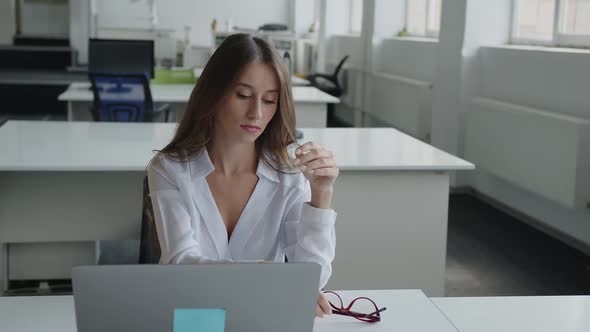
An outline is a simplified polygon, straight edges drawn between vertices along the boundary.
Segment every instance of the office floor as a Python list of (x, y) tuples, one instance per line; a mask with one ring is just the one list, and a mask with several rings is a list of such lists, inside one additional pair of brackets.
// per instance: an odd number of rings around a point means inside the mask
[(590, 257), (550, 237), (471, 195), (463, 194), (452, 194), (450, 200), (447, 257), (446, 296), (506, 296), (551, 295), (590, 295)]

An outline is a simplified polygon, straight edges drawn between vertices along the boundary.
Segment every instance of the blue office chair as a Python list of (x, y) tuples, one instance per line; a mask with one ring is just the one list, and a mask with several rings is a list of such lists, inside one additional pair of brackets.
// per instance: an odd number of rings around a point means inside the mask
[(170, 115), (170, 106), (166, 104), (159, 107), (155, 108), (152, 98), (148, 79), (145, 75), (135, 74), (114, 74), (90, 73), (89, 75), (94, 96), (94, 105), (92, 111), (94, 121), (126, 122), (153, 122), (156, 116), (160, 114), (165, 114), (165, 121), (168, 122)]

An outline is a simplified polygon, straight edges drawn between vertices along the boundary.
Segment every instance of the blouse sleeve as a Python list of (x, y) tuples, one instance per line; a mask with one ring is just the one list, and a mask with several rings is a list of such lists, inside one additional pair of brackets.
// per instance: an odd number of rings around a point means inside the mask
[(335, 247), (336, 241), (335, 230), (336, 212), (332, 210), (315, 208), (310, 204), (311, 196), (311, 192), (308, 181), (305, 181), (305, 185), (303, 189), (298, 189), (290, 206), (287, 210), (283, 222), (283, 229), (282, 240), (284, 247), (285, 254), (289, 262), (314, 262), (320, 264), (321, 267), (320, 288), (325, 287), (331, 275), (332, 269), (331, 264), (335, 256)]

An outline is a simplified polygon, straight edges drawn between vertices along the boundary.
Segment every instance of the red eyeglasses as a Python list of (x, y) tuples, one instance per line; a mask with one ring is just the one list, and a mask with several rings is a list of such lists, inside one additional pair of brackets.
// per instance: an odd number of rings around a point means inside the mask
[[(335, 296), (339, 302), (339, 306), (329, 301), (332, 308), (332, 313), (334, 314), (353, 317), (358, 320), (365, 322), (372, 323), (380, 322), (381, 318), (380, 313), (386, 310), (385, 306), (384, 308), (379, 309), (375, 302), (370, 299), (366, 297), (358, 297), (352, 300), (347, 307), (344, 307), (343, 302), (340, 296), (336, 293), (332, 291), (324, 291), (323, 294), (331, 294)], [(351, 309), (356, 303), (358, 304), (363, 303), (371, 308), (376, 310), (368, 314), (352, 311)]]

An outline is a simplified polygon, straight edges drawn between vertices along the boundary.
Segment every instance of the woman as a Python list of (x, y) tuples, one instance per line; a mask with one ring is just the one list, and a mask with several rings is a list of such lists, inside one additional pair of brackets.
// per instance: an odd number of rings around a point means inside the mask
[[(148, 167), (148, 180), (161, 253), (160, 263), (182, 264), (220, 262), (261, 261), (284, 262), (285, 257), (291, 262), (316, 262), (322, 266), (320, 288), (326, 285), (331, 273), (331, 265), (335, 252), (335, 212), (330, 209), (334, 182), (339, 172), (332, 154), (317, 144), (309, 142), (298, 147), (293, 161), (289, 156), (286, 148), (294, 143), (295, 117), (289, 74), (279, 54), (261, 39), (244, 34), (236, 34), (226, 38), (210, 59), (192, 93), (186, 110), (172, 141), (157, 154)], [(315, 313), (320, 317), (331, 312), (329, 304), (320, 290)]]

